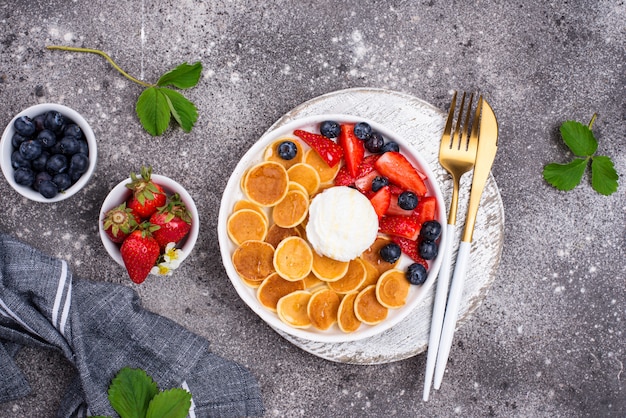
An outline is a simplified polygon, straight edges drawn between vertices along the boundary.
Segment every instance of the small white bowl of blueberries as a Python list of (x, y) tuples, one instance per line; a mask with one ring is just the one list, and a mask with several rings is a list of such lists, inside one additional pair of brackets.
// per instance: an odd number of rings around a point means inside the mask
[(15, 116), (5, 129), (0, 142), (0, 166), (5, 177), (11, 186), (23, 196), (31, 200), (41, 202), (56, 202), (69, 198), (85, 186), (94, 172), (97, 158), (97, 147), (94, 134), (89, 124), (77, 111), (59, 104), (47, 103), (29, 107)]

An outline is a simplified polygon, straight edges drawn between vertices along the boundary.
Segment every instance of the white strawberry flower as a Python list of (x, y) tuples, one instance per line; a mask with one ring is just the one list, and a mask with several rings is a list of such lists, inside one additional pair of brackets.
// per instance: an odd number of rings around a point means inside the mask
[(154, 266), (151, 270), (151, 274), (157, 275), (168, 276), (172, 274), (172, 271), (179, 267), (182, 259), (183, 251), (180, 249), (175, 248), (176, 243), (172, 242), (167, 244), (164, 253), (161, 258), (163, 261)]

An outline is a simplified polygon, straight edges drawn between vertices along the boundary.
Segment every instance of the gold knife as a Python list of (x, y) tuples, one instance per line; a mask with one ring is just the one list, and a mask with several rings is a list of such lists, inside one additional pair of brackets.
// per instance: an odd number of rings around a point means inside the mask
[(459, 308), (469, 261), (473, 233), (477, 214), (482, 194), (494, 161), (498, 145), (498, 124), (494, 112), (484, 97), (480, 123), (478, 147), (471, 188), (467, 215), (461, 242), (459, 246), (451, 287), (448, 298), (435, 369), (434, 388), (439, 389), (443, 378), (457, 322)]

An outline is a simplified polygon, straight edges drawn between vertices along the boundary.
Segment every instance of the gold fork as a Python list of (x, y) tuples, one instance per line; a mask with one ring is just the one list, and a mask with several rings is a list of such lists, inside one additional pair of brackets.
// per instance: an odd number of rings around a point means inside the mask
[[(429, 339), (423, 398), (424, 402), (428, 400), (433, 378), (443, 323), (451, 272), (451, 264), (452, 242), (455, 236), (460, 181), (462, 176), (473, 169), (476, 159), (478, 144), (478, 125), (483, 99), (479, 97), (475, 112), (470, 135), (468, 136), (470, 118), (474, 94), (467, 95), (463, 93), (460, 104), (455, 129), (452, 133), (457, 99), (457, 91), (452, 99), (448, 116), (442, 137), (439, 153), (439, 161), (442, 167), (451, 175), (453, 183), (453, 189), (446, 230), (446, 239), (442, 247), (443, 259), (438, 277)], [(465, 104), (467, 98), (468, 102), (465, 112)]]

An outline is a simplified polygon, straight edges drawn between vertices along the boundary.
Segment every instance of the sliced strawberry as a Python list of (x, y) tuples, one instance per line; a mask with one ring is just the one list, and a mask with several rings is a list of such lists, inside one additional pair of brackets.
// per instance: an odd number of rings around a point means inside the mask
[(375, 164), (378, 159), (380, 155), (373, 154), (365, 157), (362, 161), (359, 167), (359, 169), (357, 177), (363, 176), (375, 169)]
[(343, 148), (339, 145), (325, 136), (301, 130), (295, 130), (293, 134), (297, 136), (301, 139), (317, 152), (320, 157), (331, 167), (333, 167), (339, 163), (343, 157), (344, 153)]
[[(398, 200), (399, 194), (394, 194), (396, 193), (391, 192), (391, 200), (388, 212), (389, 215), (393, 215), (410, 216), (414, 214), (414, 210), (408, 210), (401, 208), (398, 204)], [(390, 192), (391, 190), (391, 185), (390, 187)]]
[(335, 186), (349, 186), (354, 185), (355, 181), (355, 177), (351, 176), (347, 169), (347, 168), (344, 164), (339, 170), (336, 176), (335, 177), (334, 182)]
[(375, 178), (381, 174), (377, 171), (373, 169), (366, 174), (362, 175), (356, 179), (354, 183), (357, 189), (363, 193), (368, 192), (372, 190), (372, 183)]
[(379, 220), (386, 214), (390, 204), (391, 196), (388, 186), (385, 186), (376, 192), (370, 199), (370, 201), (374, 209), (378, 216)]
[(421, 226), (419, 219), (415, 216), (386, 215), (379, 222), (379, 231), (386, 234), (404, 237), (413, 240), (417, 239)]
[(424, 182), (418, 172), (406, 158), (400, 152), (386, 152), (378, 158), (375, 164), (375, 168), (383, 175), (387, 177), (391, 182), (406, 190), (413, 191), (418, 197), (426, 195), (427, 189)]
[(416, 216), (421, 224), (427, 221), (434, 220), (436, 216), (436, 209), (437, 205), (435, 196), (425, 196), (419, 199), (418, 205), (415, 209)]
[(402, 252), (403, 253), (414, 261), (421, 264), (428, 269), (428, 263), (419, 254), (417, 243), (417, 241), (398, 236), (391, 236), (391, 240), (397, 244), (398, 244)]
[(359, 140), (354, 134), (354, 124), (342, 124), (340, 127), (340, 133), (338, 139), (338, 144), (343, 148), (345, 163), (349, 173), (355, 178), (358, 174), (360, 165), (364, 158), (365, 152), (363, 141)]

